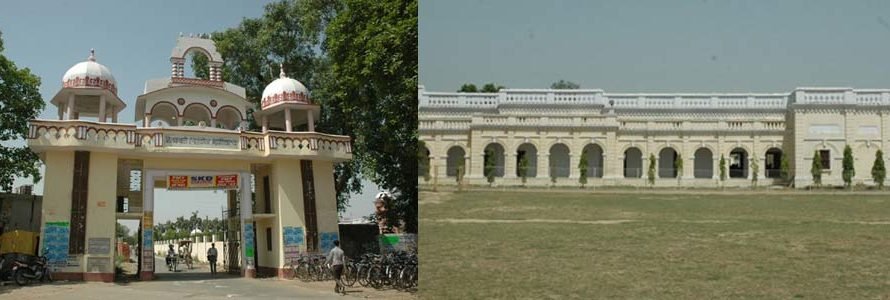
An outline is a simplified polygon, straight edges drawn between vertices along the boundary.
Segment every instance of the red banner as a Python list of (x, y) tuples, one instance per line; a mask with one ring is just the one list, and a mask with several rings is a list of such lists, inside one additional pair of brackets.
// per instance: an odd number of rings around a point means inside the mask
[(216, 176), (216, 186), (217, 188), (226, 189), (234, 189), (238, 187), (238, 175), (218, 175), (220, 176)]
[(168, 189), (187, 189), (188, 187), (188, 176), (168, 176)]

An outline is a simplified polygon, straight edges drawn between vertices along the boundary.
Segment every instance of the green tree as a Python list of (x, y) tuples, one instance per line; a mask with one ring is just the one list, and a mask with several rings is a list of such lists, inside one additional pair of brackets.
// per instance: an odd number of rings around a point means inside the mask
[(502, 86), (496, 85), (493, 83), (488, 83), (484, 85), (480, 91), (480, 92), (487, 93), (495, 93), (499, 92), (499, 90), (505, 88)]
[(581, 85), (570, 81), (560, 80), (558, 81), (553, 83), (550, 87), (552, 89), (579, 89)]
[(683, 158), (682, 160), (682, 155), (678, 153), (675, 158), (674, 162), (674, 166), (676, 170), (676, 175), (678, 183), (679, 186), (681, 181), (684, 167)]
[(484, 154), (484, 174), (490, 187), (494, 183), (495, 179), (496, 169), (496, 158), (493, 150), (486, 150)]
[(202, 79), (209, 80), (210, 75), (209, 70), (209, 58), (199, 51), (195, 51), (191, 53), (190, 57), (192, 61), (191, 67), (195, 77)]
[(810, 172), (813, 178), (813, 182), (816, 187), (821, 186), (822, 168), (821, 161), (821, 157), (819, 151), (815, 149), (814, 153)]
[(587, 183), (588, 160), (587, 158), (588, 150), (584, 149), (582, 152), (580, 160), (578, 166), (580, 173), (579, 180), (580, 185), (581, 183), (581, 188), (584, 188)]
[(423, 170), (422, 174), (424, 181), (428, 182), (431, 178), (430, 171), (430, 159), (426, 149), (424, 141), (418, 141), (417, 154), (419, 167), (418, 171)]
[(136, 245), (137, 241), (134, 237), (134, 236), (130, 234), (129, 230), (130, 229), (125, 226), (121, 224), (116, 222), (116, 237), (118, 241), (121, 241), (131, 245)]
[(524, 155), (520, 158), (517, 170), (522, 182), (523, 186), (525, 186), (525, 183), (526, 185), (529, 166), (529, 162), (526, 156)]
[(15, 177), (31, 177), (36, 184), (41, 178), (39, 168), (40, 160), (36, 154), (26, 147), (13, 147), (9, 142), (15, 140), (24, 140), (29, 130), (28, 121), (36, 118), (45, 106), (39, 90), (41, 79), (32, 73), (29, 68), (19, 68), (3, 54), (4, 46), (2, 38), (2, 32), (0, 32), (0, 121), (0, 165), (0, 190), (11, 191)]
[(721, 183), (721, 187), (724, 183), (727, 178), (726, 169), (726, 162), (725, 157), (722, 153), (721, 156), (719, 163), (719, 179)]
[(758, 179), (759, 167), (756, 157), (755, 159), (752, 159), (750, 167), (751, 168), (752, 176), (752, 186), (756, 188), (758, 183)]
[(648, 182), (653, 188), (655, 183), (656, 167), (656, 160), (654, 154), (650, 153), (648, 170), (647, 175)]
[(458, 91), (459, 92), (474, 93), (479, 92), (479, 91), (475, 84), (469, 83), (465, 84), (464, 83)]
[(879, 189), (882, 189), (886, 176), (886, 170), (884, 164), (882, 151), (880, 149), (876, 151), (876, 156), (871, 172), (872, 176), (875, 183)]
[[(313, 101), (321, 105), (322, 116), (317, 125), (317, 131), (353, 137), (353, 160), (335, 166), (335, 181), (338, 209), (345, 210), (351, 194), (361, 192), (360, 174), (385, 190), (390, 190), (395, 198), (387, 219), (393, 223), (405, 222), (407, 232), (416, 232), (417, 228), (417, 115), (417, 1), (323, 0), (274, 1), (266, 6), (264, 15), (255, 19), (245, 19), (236, 27), (212, 34), (217, 49), (226, 59), (223, 69), (223, 79), (245, 87), (248, 100), (257, 104), (264, 87), (278, 77), (278, 63), (283, 64), (289, 76), (302, 82), (310, 89)], [(251, 129), (258, 127), (248, 112)]]
[[(780, 176), (785, 183), (791, 179), (790, 167), (790, 164), (788, 158), (788, 156), (783, 154), (781, 157), (780, 170)], [(787, 152), (782, 152), (785, 153)]]
[(844, 150), (843, 157), (842, 165), (843, 169), (842, 172), (842, 178), (844, 182), (846, 188), (852, 189), (852, 180), (854, 176), (855, 178), (854, 159), (850, 145), (846, 145)]

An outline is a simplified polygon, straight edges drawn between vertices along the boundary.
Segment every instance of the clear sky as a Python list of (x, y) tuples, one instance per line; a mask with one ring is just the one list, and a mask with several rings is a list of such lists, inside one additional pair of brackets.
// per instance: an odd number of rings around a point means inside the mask
[(420, 81), (428, 90), (454, 92), (465, 82), (480, 84), (491, 81), (512, 88), (546, 88), (559, 79), (577, 82), (584, 88), (601, 88), (608, 92), (786, 92), (800, 86), (845, 86), (859, 88), (890, 88), (890, 1), (723, 1), (703, 0), (681, 1), (544, 1), (422, 0), (419, 9)]
[[(135, 123), (135, 98), (143, 92), (145, 80), (170, 76), (169, 57), (179, 33), (209, 33), (238, 25), (243, 18), (255, 18), (262, 15), (264, 5), (272, 1), (195, 0), (185, 1), (164, 0), (142, 1), (3, 1), (0, 5), (0, 27), (5, 49), (4, 54), (20, 67), (27, 67), (42, 79), (40, 91), (44, 100), (48, 102), (61, 86), (61, 77), (68, 68), (87, 59), (90, 48), (95, 48), (97, 61), (110, 69), (117, 80), (119, 95), (128, 105), (118, 118), (120, 122)], [(225, 197), (223, 193), (201, 192), (164, 192), (156, 194), (175, 206), (169, 209), (156, 207), (156, 223), (199, 209), (201, 215), (219, 216)], [(347, 213), (353, 216), (366, 216), (373, 211), (372, 197), (377, 192), (372, 183), (366, 183), (366, 194), (355, 196)], [(48, 104), (40, 118), (57, 119), (55, 106)], [(44, 186), (40, 183), (34, 187), (37, 194), (42, 194)], [(16, 186), (31, 181), (17, 180)]]

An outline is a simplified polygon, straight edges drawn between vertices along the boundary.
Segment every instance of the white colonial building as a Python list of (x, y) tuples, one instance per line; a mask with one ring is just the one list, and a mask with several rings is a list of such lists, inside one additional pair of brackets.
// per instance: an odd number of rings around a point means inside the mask
[[(556, 185), (578, 185), (582, 152), (587, 154), (588, 185), (644, 185), (646, 181), (650, 155), (655, 157), (657, 186), (715, 186), (719, 183), (721, 155), (726, 161), (726, 186), (750, 185), (756, 172), (760, 185), (784, 183), (779, 179), (782, 156), (786, 156), (795, 186), (801, 188), (812, 184), (811, 168), (815, 150), (820, 152), (824, 185), (840, 185), (844, 145), (851, 145), (855, 159), (855, 183), (873, 184), (870, 172), (878, 149), (887, 152), (890, 142), (890, 90), (839, 88), (797, 88), (791, 92), (769, 93), (607, 93), (602, 90), (503, 89), (496, 93), (456, 93), (430, 92), (419, 86), (419, 133), (429, 159), (429, 170), (420, 169), (420, 183), (428, 182), (422, 176), (427, 172), (438, 184), (454, 184), (459, 169), (466, 170), (465, 181), (471, 184), (486, 184), (484, 168), (487, 150), (495, 164), (495, 184), (520, 185), (518, 166), (524, 157), (528, 164), (528, 185), (549, 185), (555, 179)], [(678, 158), (683, 161), (682, 172), (676, 168)]]

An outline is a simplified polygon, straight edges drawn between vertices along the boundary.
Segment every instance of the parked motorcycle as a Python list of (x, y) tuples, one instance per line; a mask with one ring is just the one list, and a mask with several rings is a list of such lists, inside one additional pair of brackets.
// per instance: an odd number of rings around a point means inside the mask
[(47, 261), (45, 256), (40, 256), (29, 263), (18, 260), (13, 262), (13, 279), (17, 285), (23, 286), (31, 283), (31, 281), (49, 282), (53, 282), (51, 272), (47, 265)]

